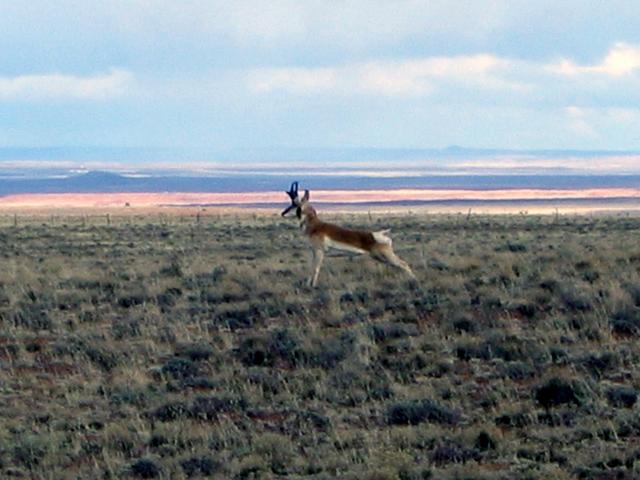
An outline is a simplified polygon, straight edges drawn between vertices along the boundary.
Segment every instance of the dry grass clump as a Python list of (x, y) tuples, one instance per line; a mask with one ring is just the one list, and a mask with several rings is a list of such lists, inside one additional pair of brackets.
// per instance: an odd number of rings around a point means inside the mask
[(172, 217), (155, 224), (142, 217), (100, 226), (70, 218), (52, 225), (35, 223), (1, 229), (0, 315), (0, 476), (42, 478), (169, 478), (458, 479), (635, 478), (640, 476), (638, 393), (640, 386), (640, 221), (631, 218), (471, 217), (342, 217), (353, 226), (393, 229), (396, 249), (416, 270), (417, 283), (366, 258), (327, 257), (317, 290), (306, 287), (310, 254), (295, 225), (274, 217), (191, 218)]

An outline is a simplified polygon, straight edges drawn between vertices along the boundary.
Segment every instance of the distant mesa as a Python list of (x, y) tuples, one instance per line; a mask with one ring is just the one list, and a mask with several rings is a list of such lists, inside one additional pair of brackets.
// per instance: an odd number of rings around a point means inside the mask
[(87, 180), (92, 180), (90, 179), (99, 180), (110, 180), (121, 179), (126, 178), (121, 175), (113, 172), (95, 170), (97, 171), (89, 171), (75, 176), (75, 178), (81, 178)]
[[(515, 196), (517, 190), (541, 190), (540, 196), (550, 200), (552, 190), (589, 190), (594, 189), (603, 190), (640, 188), (640, 175), (589, 175), (583, 174), (547, 175), (526, 173), (516, 174), (496, 174), (468, 175), (443, 173), (436, 175), (424, 174), (372, 175), (360, 171), (344, 176), (345, 171), (337, 170), (337, 175), (320, 169), (310, 173), (284, 173), (270, 170), (260, 171), (245, 170), (233, 171), (220, 170), (202, 171), (175, 168), (162, 170), (144, 170), (121, 173), (117, 171), (91, 170), (70, 174), (69, 170), (57, 169), (42, 170), (40, 175), (2, 176), (0, 180), (0, 196), (27, 194), (92, 193), (198, 193), (243, 194), (251, 192), (279, 192), (295, 178), (316, 191), (325, 190), (364, 191), (425, 190), (443, 191), (456, 190), (468, 192), (476, 198), (492, 199), (490, 192), (505, 190), (513, 191)], [(454, 145), (447, 148), (450, 156), (465, 157), (470, 150)], [(389, 195), (382, 194), (380, 200), (391, 201)], [(411, 200), (422, 200), (414, 196)]]
[(136, 184), (135, 179), (123, 176), (117, 173), (102, 171), (91, 171), (84, 173), (62, 177), (20, 178), (6, 180), (0, 183), (0, 195), (43, 193), (85, 193), (102, 192), (106, 193), (131, 190)]
[(65, 187), (73, 191), (79, 189), (82, 191), (112, 191), (129, 185), (133, 179), (126, 177), (116, 173), (104, 171), (90, 171), (85, 173), (67, 178), (62, 180)]

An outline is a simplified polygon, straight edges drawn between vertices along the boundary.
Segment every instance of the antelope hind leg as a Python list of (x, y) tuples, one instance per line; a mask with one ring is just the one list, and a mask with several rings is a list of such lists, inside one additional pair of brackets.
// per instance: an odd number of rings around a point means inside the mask
[(403, 260), (395, 254), (391, 248), (385, 248), (376, 252), (375, 258), (380, 261), (405, 271), (412, 279), (416, 279), (415, 275), (407, 262)]

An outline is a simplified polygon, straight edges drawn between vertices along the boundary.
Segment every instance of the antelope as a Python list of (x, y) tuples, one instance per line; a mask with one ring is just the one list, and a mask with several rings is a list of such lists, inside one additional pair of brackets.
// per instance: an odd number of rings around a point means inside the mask
[(291, 204), (280, 214), (284, 217), (295, 208), (297, 218), (300, 220), (300, 227), (304, 234), (309, 239), (313, 254), (313, 272), (308, 281), (308, 286), (316, 287), (320, 269), (324, 259), (325, 251), (329, 248), (360, 254), (367, 254), (374, 259), (404, 271), (413, 279), (416, 278), (409, 265), (395, 254), (392, 247), (392, 240), (389, 236), (390, 229), (375, 232), (349, 229), (330, 223), (322, 221), (318, 216), (316, 211), (309, 202), (309, 190), (305, 190), (302, 199), (298, 193), (298, 182), (293, 182), (287, 194), (291, 200)]

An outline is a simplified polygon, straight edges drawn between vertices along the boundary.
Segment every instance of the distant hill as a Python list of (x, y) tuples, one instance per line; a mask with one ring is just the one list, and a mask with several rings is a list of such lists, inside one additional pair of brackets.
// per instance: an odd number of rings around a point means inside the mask
[(370, 148), (364, 147), (342, 148), (287, 148), (283, 147), (263, 148), (237, 148), (229, 149), (195, 148), (125, 147), (58, 146), (50, 147), (0, 147), (0, 162), (8, 160), (21, 161), (27, 160), (36, 161), (101, 162), (105, 163), (118, 162), (135, 165), (150, 165), (156, 162), (234, 162), (238, 164), (249, 164), (257, 162), (307, 161), (312, 163), (396, 160), (419, 158), (455, 159), (460, 157), (515, 156), (548, 157), (574, 157), (583, 158), (640, 155), (640, 151), (535, 149), (522, 150), (485, 148), (470, 148), (453, 145), (443, 148)]
[(315, 175), (274, 175), (243, 173), (233, 175), (209, 176), (154, 175), (144, 176), (130, 176), (104, 171), (92, 171), (61, 178), (7, 178), (0, 180), (0, 195), (31, 193), (69, 193), (164, 192), (256, 192), (286, 190), (293, 180), (300, 181), (302, 185), (311, 189), (343, 189), (347, 190), (411, 188), (416, 189), (470, 189), (481, 190), (530, 188), (551, 189), (612, 188), (640, 188), (640, 175), (620, 175), (604, 176), (582, 175), (466, 175), (414, 176), (383, 177)]

